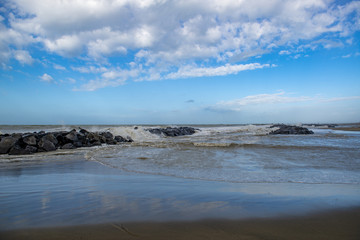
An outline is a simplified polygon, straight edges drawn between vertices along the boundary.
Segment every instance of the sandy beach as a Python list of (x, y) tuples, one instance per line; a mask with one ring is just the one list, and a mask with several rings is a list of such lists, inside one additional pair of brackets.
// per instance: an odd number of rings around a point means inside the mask
[(185, 222), (154, 222), (122, 223), (113, 223), (98, 225), (35, 229), (0, 232), (1, 239), (35, 239), (39, 240), (52, 239), (66, 239), (70, 240), (81, 239), (151, 239), (173, 239), (245, 239), (253, 240), (260, 239), (321, 239), (356, 240), (360, 238), (360, 208), (353, 208), (334, 211), (324, 212), (301, 217), (285, 218), (256, 219), (250, 220), (209, 220)]

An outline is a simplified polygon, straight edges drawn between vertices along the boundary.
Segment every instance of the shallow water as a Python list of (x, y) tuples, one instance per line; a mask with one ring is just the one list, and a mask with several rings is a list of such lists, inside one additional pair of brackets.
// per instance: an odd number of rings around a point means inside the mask
[[(139, 126), (137, 130), (132, 126), (88, 126), (92, 130), (108, 130), (116, 135), (131, 136), (136, 142), (129, 144), (96, 147), (36, 154), (28, 156), (0, 156), (0, 229), (10, 229), (47, 226), (88, 224), (116, 221), (147, 221), (190, 220), (208, 218), (229, 218), (234, 219), (303, 214), (316, 210), (355, 206), (360, 206), (360, 135), (356, 132), (341, 132), (324, 129), (315, 129), (315, 135), (295, 136), (272, 136), (266, 134), (272, 130), (265, 126), (196, 126), (200, 129), (195, 135), (172, 138), (154, 135), (145, 130), (151, 126)], [(76, 127), (48, 126), (49, 131), (67, 130)], [(36, 128), (27, 126), (23, 129), (17, 126), (17, 132), (31, 131)], [(1, 132), (13, 130), (9, 127)]]

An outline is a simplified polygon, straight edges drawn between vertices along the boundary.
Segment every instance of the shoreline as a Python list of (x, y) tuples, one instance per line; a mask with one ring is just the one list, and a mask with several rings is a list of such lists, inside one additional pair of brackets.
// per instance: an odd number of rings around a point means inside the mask
[(360, 127), (339, 127), (337, 128), (329, 128), (333, 130), (348, 131), (360, 131)]
[(117, 222), (105, 224), (59, 227), (24, 229), (5, 231), (0, 231), (0, 235), (1, 239), (36, 239), (40, 240), (45, 239), (120, 239), (174, 239), (243, 239), (346, 239), (360, 239), (360, 207), (342, 209), (322, 211), (315, 213), (302, 216), (290, 217), (264, 218), (235, 220), (213, 219), (194, 221), (179, 221), (157, 222), (148, 221), (144, 222)]

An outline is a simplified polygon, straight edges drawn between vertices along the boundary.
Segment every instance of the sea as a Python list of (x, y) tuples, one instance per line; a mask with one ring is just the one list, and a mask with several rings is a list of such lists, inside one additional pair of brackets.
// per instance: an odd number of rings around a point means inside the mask
[(196, 134), (174, 137), (152, 134), (147, 129), (181, 125), (109, 125), (57, 126), (53, 125), (33, 126), (16, 126), (0, 126), (1, 133), (30, 132), (44, 131), (48, 132), (61, 131), (83, 128), (89, 131), (108, 131), (115, 135), (132, 138), (134, 142), (115, 145), (108, 145), (19, 156), (0, 155), (0, 229), (8, 229), (67, 224), (88, 224), (113, 221), (172, 220), (188, 220), (219, 217), (224, 218), (263, 217), (300, 212), (333, 206), (337, 207), (360, 206), (360, 132), (333, 130), (323, 126), (307, 126), (315, 133), (310, 135), (268, 135), (274, 129), (267, 125), (187, 125), (196, 129)]

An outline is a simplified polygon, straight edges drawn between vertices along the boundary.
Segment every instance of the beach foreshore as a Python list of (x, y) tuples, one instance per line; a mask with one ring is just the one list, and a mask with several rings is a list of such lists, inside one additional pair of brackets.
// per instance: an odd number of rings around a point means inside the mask
[(69, 240), (74, 239), (139, 239), (170, 239), (174, 240), (179, 239), (220, 239), (224, 240), (231, 239), (324, 239), (328, 240), (333, 239), (345, 240), (349, 239), (360, 239), (360, 207), (329, 211), (298, 217), (276, 218), (241, 220), (223, 220), (219, 219), (194, 221), (162, 222), (118, 222), (94, 225), (74, 226), (50, 228), (28, 229), (24, 229), (0, 232), (1, 239), (35, 239), (39, 240), (46, 239), (65, 239)]
[(349, 131), (360, 131), (360, 127), (340, 127), (336, 128), (330, 128), (333, 130)]

